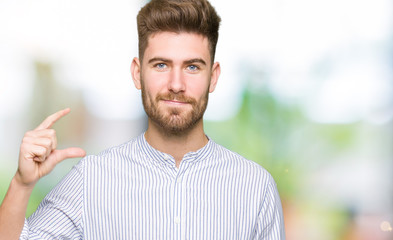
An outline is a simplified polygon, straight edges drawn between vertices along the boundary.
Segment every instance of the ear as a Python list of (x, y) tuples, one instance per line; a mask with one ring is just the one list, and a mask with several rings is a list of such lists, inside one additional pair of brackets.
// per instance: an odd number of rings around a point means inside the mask
[(135, 87), (139, 90), (141, 89), (141, 81), (140, 76), (141, 72), (141, 68), (139, 59), (136, 57), (135, 57), (132, 62), (131, 67), (131, 73)]
[(209, 89), (209, 93), (212, 93), (215, 89), (217, 82), (221, 72), (220, 64), (217, 62), (216, 61), (213, 65), (212, 69), (211, 78)]

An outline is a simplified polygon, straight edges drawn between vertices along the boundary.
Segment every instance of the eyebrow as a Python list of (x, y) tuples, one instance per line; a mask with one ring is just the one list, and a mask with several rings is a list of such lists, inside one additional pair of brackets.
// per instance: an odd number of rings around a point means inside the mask
[(159, 61), (160, 62), (164, 62), (169, 63), (167, 62), (172, 62), (171, 60), (159, 57), (155, 57), (151, 59), (150, 58), (148, 62), (149, 64), (155, 62)]
[[(172, 60), (160, 57), (155, 57), (151, 59), (150, 58), (148, 62), (149, 64), (155, 62), (161, 62), (170, 63), (174, 62)], [(195, 59), (191, 59), (184, 61), (184, 65), (185, 64), (200, 63), (204, 65), (206, 65), (206, 63), (203, 59), (199, 58), (193, 58)]]
[(185, 64), (200, 63), (204, 65), (206, 65), (206, 63), (203, 59), (199, 58), (195, 58), (193, 59), (187, 60), (184, 62)]

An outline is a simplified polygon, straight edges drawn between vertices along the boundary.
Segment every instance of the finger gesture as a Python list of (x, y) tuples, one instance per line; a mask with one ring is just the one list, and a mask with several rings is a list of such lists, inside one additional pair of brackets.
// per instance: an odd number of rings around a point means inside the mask
[(57, 164), (65, 159), (69, 158), (84, 157), (86, 152), (80, 148), (68, 148), (60, 150), (57, 149), (57, 139), (55, 130), (51, 128), (54, 123), (70, 112), (69, 108), (57, 112), (46, 118), (38, 127), (31, 131), (25, 133), (20, 149), (19, 162), (18, 170), (16, 174), (16, 179), (25, 186), (33, 186), (38, 180), (52, 171)]

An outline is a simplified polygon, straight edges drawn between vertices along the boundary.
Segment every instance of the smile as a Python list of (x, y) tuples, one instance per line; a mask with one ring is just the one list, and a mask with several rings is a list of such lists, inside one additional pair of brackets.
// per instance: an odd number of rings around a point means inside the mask
[(183, 102), (175, 100), (162, 100), (164, 103), (174, 105), (183, 105), (188, 104), (187, 102)]

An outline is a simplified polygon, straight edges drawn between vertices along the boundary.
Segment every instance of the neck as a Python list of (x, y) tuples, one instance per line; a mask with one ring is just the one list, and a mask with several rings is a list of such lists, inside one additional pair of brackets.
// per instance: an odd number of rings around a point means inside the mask
[(148, 122), (148, 128), (145, 134), (146, 141), (153, 147), (158, 150), (173, 156), (176, 162), (176, 166), (179, 167), (180, 163), (186, 153), (193, 151), (197, 151), (206, 145), (208, 141), (203, 129), (203, 121), (198, 122), (193, 128), (179, 134), (173, 134), (166, 132), (160, 127), (149, 119)]

